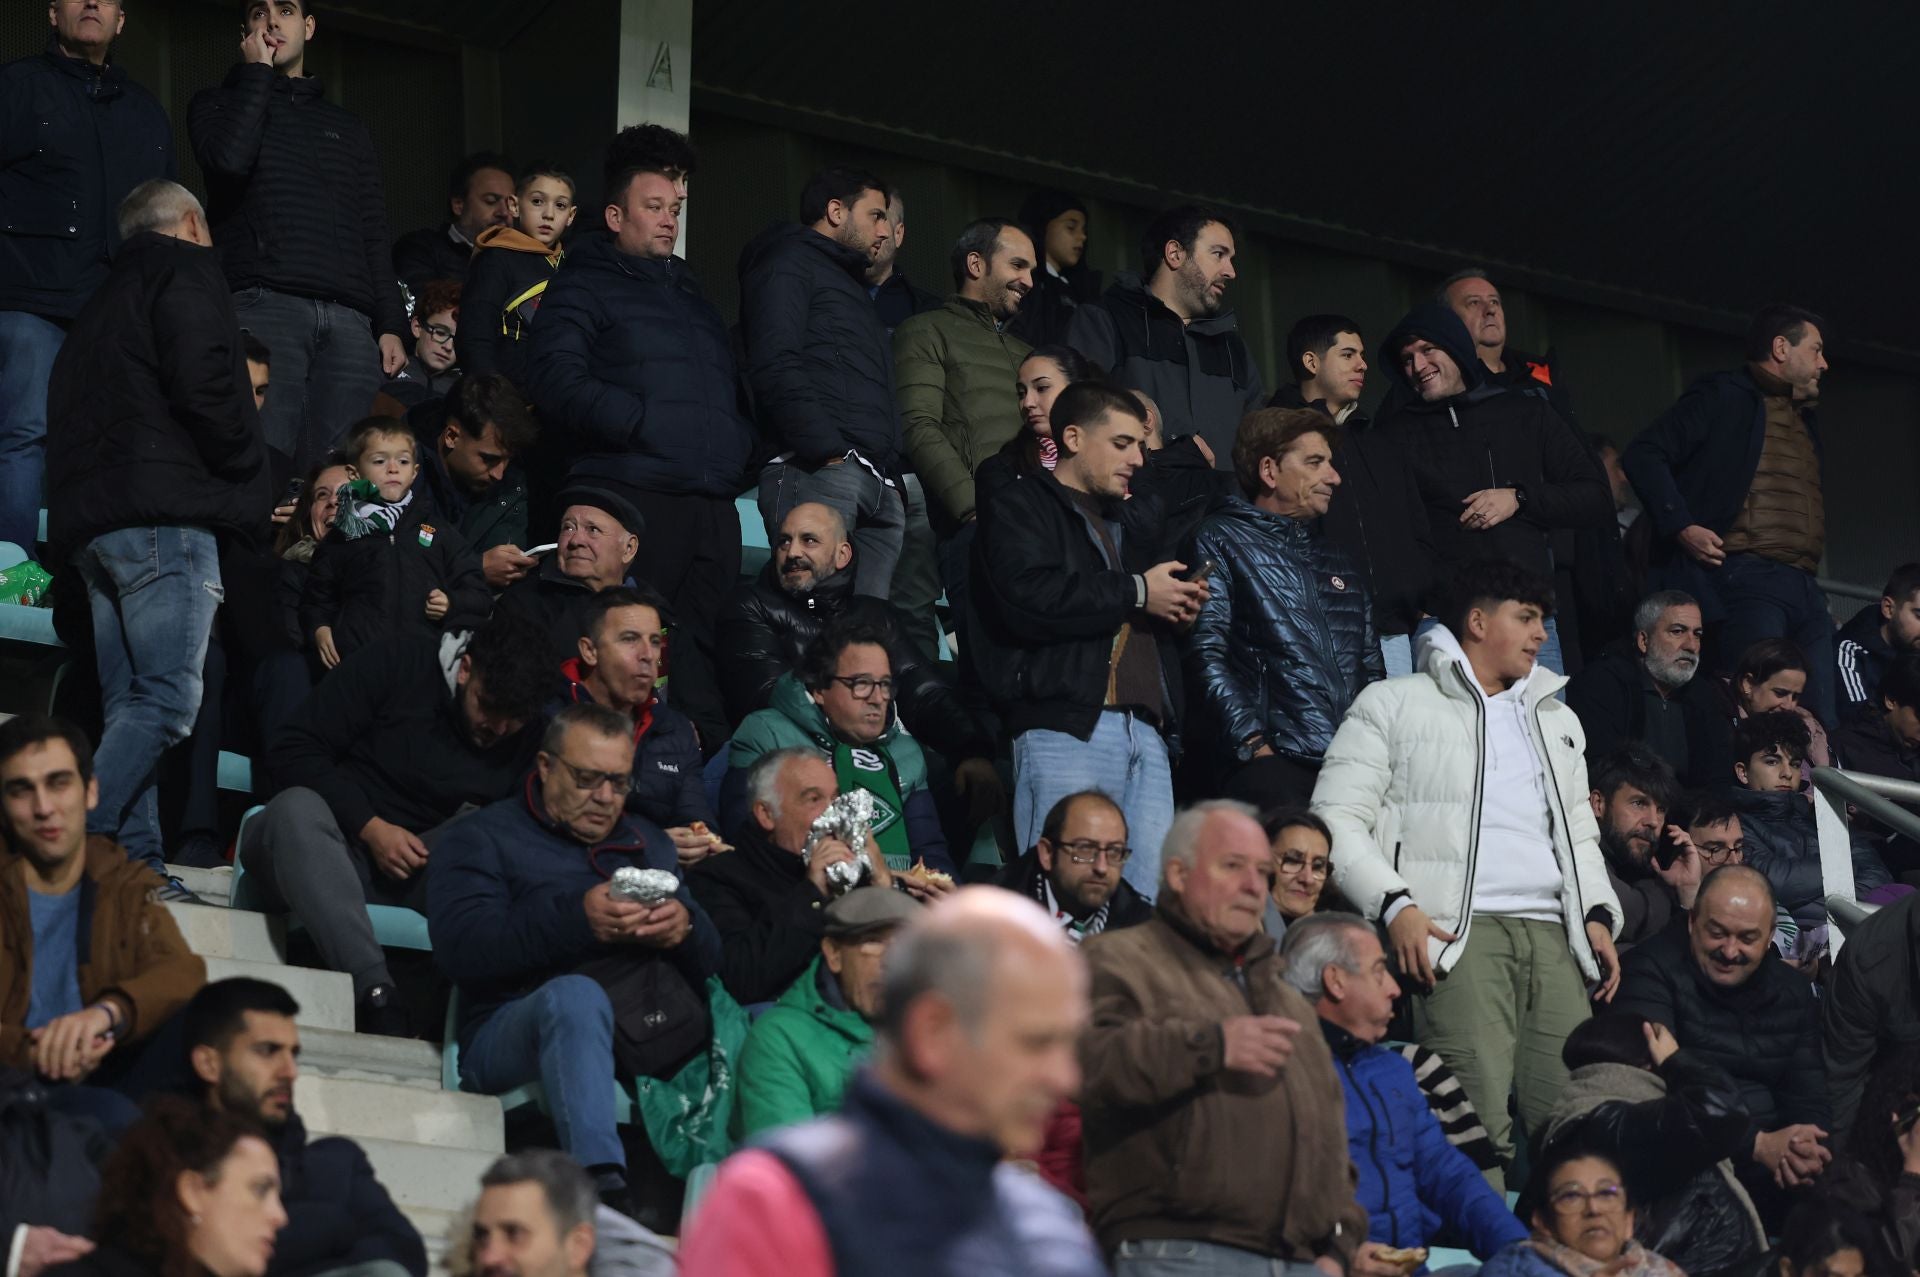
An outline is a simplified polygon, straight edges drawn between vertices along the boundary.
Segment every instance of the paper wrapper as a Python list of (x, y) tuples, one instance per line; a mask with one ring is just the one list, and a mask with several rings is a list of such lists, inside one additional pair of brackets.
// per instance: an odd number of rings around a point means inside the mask
[(826, 839), (838, 839), (855, 852), (855, 860), (835, 863), (827, 868), (828, 882), (834, 896), (838, 897), (872, 880), (872, 869), (863, 852), (869, 838), (874, 815), (873, 795), (864, 789), (854, 789), (837, 796), (813, 822), (802, 855), (803, 863), (809, 863), (815, 847)]
[(671, 871), (649, 868), (623, 867), (613, 871), (609, 892), (615, 898), (632, 901), (649, 906), (657, 905), (674, 896), (680, 882)]

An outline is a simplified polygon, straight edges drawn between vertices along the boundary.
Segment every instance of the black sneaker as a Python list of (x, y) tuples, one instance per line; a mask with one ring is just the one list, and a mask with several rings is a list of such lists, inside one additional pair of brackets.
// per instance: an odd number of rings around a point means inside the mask
[(406, 1007), (395, 987), (389, 984), (375, 986), (360, 998), (356, 1006), (355, 1027), (357, 1033), (405, 1038), (415, 1037)]
[(227, 863), (223, 848), (212, 835), (205, 834), (194, 834), (184, 838), (169, 859), (172, 863), (192, 868), (209, 869), (224, 868)]
[(165, 875), (161, 886), (153, 890), (151, 898), (162, 903), (177, 903), (198, 905), (207, 903), (186, 886), (178, 876)]

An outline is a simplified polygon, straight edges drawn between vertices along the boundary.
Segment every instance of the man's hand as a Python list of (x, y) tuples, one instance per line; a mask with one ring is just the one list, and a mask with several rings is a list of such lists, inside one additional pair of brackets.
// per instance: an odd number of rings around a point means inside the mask
[(374, 816), (363, 827), (359, 835), (381, 872), (394, 879), (404, 881), (427, 864), (428, 850), (421, 840), (406, 829)]
[(1262, 1078), (1273, 1078), (1290, 1058), (1293, 1048), (1293, 1037), (1302, 1029), (1298, 1021), (1271, 1015), (1260, 1016), (1251, 1015), (1230, 1018), (1221, 1022), (1223, 1045), (1223, 1067), (1229, 1070), (1249, 1073)]
[(1459, 521), (1467, 529), (1482, 531), (1489, 530), (1512, 517), (1519, 509), (1518, 499), (1513, 488), (1490, 488), (1475, 492), (1462, 499), (1463, 511)]
[(1186, 570), (1186, 564), (1176, 561), (1159, 563), (1144, 574), (1147, 591), (1146, 610), (1151, 616), (1178, 626), (1190, 623), (1197, 615), (1200, 607), (1210, 595), (1207, 582), (1191, 582), (1178, 579), (1176, 574)]
[(378, 341), (382, 368), (387, 377), (391, 378), (397, 375), (407, 364), (407, 354), (403, 344), (398, 336), (391, 334), (382, 334)]
[(338, 666), (341, 658), (335, 646), (330, 626), (319, 626), (314, 633), (314, 642), (316, 651), (324, 668), (330, 670)]
[(684, 942), (691, 930), (691, 917), (685, 906), (675, 898), (644, 909), (644, 917), (632, 930), (630, 938), (633, 943), (659, 950), (671, 950)]
[(1417, 906), (1410, 906), (1397, 914), (1388, 926), (1389, 939), (1403, 975), (1430, 990), (1435, 981), (1435, 974), (1428, 952), (1427, 941), (1429, 937), (1451, 942), (1458, 939), (1457, 935), (1441, 929)]
[(1587, 922), (1586, 931), (1600, 971), (1600, 983), (1592, 995), (1595, 1000), (1609, 1003), (1616, 994), (1620, 980), (1620, 961), (1609, 929), (1605, 924), (1597, 922)]
[(1656, 858), (1652, 864), (1658, 877), (1675, 891), (1678, 902), (1682, 908), (1690, 911), (1694, 904), (1703, 875), (1703, 866), (1698, 852), (1686, 831), (1675, 825), (1668, 825), (1666, 831), (1667, 837), (1678, 849), (1678, 853), (1670, 866), (1662, 867)]
[(733, 850), (730, 845), (717, 841), (709, 831), (697, 831), (690, 826), (671, 827), (665, 831), (675, 844), (678, 863), (683, 866), (691, 866), (713, 852)]
[(271, 522), (276, 526), (288, 523), (295, 513), (297, 507), (295, 502), (288, 502), (274, 507), (270, 517)]
[[(19, 1277), (36, 1277), (45, 1269), (76, 1260), (89, 1254), (94, 1250), (94, 1243), (86, 1238), (69, 1235), (50, 1227), (34, 1225), (27, 1228), (20, 1259)], [(11, 1240), (0, 1234), (0, 1240)]]
[(868, 862), (873, 875), (872, 880), (874, 885), (889, 888), (894, 887), (894, 876), (875, 839), (870, 835), (867, 840), (863, 855)]
[(1775, 1131), (1759, 1133), (1755, 1138), (1752, 1155), (1756, 1163), (1768, 1171), (1782, 1187), (1798, 1187), (1817, 1177), (1831, 1159), (1832, 1154), (1821, 1142), (1828, 1134), (1820, 1128), (1810, 1124), (1798, 1124)]
[(967, 800), (967, 816), (969, 828), (977, 828), (998, 814), (1005, 806), (1006, 794), (998, 772), (989, 759), (981, 758), (963, 759), (954, 770), (954, 786), (957, 795)]
[(96, 1005), (54, 1019), (32, 1033), (35, 1068), (42, 1076), (53, 1081), (77, 1081), (93, 1071), (112, 1048), (112, 1039), (105, 1036), (113, 1029), (112, 1017), (105, 1009)]
[(1197, 433), (1191, 436), (1196, 448), (1210, 467), (1216, 464), (1215, 454), (1203, 436)]
[(834, 864), (851, 861), (855, 858), (853, 850), (843, 841), (832, 837), (819, 841), (813, 848), (806, 869), (806, 877), (821, 896), (831, 899), (834, 894), (829, 884), (827, 870)]
[(1327, 1255), (1320, 1255), (1313, 1262), (1313, 1266), (1329, 1277), (1347, 1277), (1337, 1259)]
[(442, 620), (446, 615), (450, 606), (450, 601), (445, 592), (436, 588), (429, 593), (426, 603), (425, 614), (428, 619), (435, 621)]
[(251, 64), (272, 65), (275, 47), (269, 40), (264, 26), (245, 35), (240, 45), (240, 55), (243, 63)]
[(492, 547), (482, 555), (483, 576), (490, 587), (497, 590), (503, 589), (525, 577), (540, 562), (537, 557), (524, 554), (520, 548), (510, 545)]
[(1676, 538), (1688, 555), (1707, 567), (1720, 567), (1725, 561), (1724, 542), (1720, 536), (1702, 525), (1694, 524), (1682, 529)]
[(629, 940), (647, 919), (650, 910), (637, 902), (611, 896), (610, 883), (602, 882), (586, 892), (583, 898), (583, 906), (594, 938), (602, 943), (614, 943)]
[(923, 903), (930, 904), (958, 890), (958, 885), (950, 876), (944, 878), (924, 877), (910, 870), (894, 875), (896, 881), (912, 896)]
[(1380, 1244), (1372, 1241), (1363, 1241), (1356, 1251), (1350, 1270), (1352, 1277), (1407, 1277), (1415, 1265), (1404, 1263), (1391, 1263), (1377, 1257), (1377, 1252), (1383, 1248)]
[(1663, 1065), (1679, 1048), (1676, 1040), (1665, 1025), (1652, 1021), (1646, 1021), (1643, 1027), (1650, 1055), (1656, 1067)]

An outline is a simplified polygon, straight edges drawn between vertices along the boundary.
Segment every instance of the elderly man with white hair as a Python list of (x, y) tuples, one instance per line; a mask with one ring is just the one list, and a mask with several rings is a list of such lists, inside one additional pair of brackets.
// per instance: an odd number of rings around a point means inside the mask
[(1586, 734), (1588, 758), (1598, 759), (1633, 743), (1642, 743), (1670, 765), (1685, 786), (1692, 789), (1722, 788), (1732, 756), (1732, 715), (1718, 680), (1696, 678), (1701, 663), (1704, 629), (1700, 604), (1690, 595), (1673, 589), (1648, 594), (1636, 607), (1633, 623), (1635, 649), (1586, 664), (1567, 684), (1566, 701), (1578, 716)]
[[(101, 793), (88, 825), (166, 874), (152, 774), (163, 750), (188, 736), (200, 705), (204, 660), (215, 612), (222, 598), (220, 541), (264, 542), (272, 502), (266, 456), (235, 313), (200, 203), (178, 183), (154, 179), (135, 188), (119, 208), (121, 247), (106, 280), (74, 320), (51, 373), (47, 459), (50, 565), (57, 574), (70, 566), (87, 585), (107, 727), (95, 757)], [(164, 898), (191, 898), (175, 880)]]
[(1274, 858), (1254, 807), (1222, 799), (1198, 804), (1177, 815), (1164, 842), (1161, 887), (1152, 921), (1092, 938), (1083, 946), (1092, 972), (1093, 1025), (1081, 1041), (1083, 1122), (1089, 1204), (1095, 1230), (1121, 1277), (1149, 1277), (1175, 1258), (1209, 1273), (1341, 1277), (1367, 1234), (1367, 1218), (1355, 1202), (1340, 1086), (1326, 1042), (1310, 1027), (1314, 1008), (1282, 978), (1283, 965), (1261, 924), (1275, 874)]

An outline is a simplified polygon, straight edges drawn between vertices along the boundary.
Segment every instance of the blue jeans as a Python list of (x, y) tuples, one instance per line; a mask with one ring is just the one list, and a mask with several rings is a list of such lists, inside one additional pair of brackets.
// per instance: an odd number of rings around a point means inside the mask
[(905, 527), (905, 508), (901, 492), (884, 484), (857, 461), (849, 460), (808, 471), (788, 462), (767, 465), (759, 481), (758, 502), (770, 545), (777, 547), (780, 527), (795, 504), (818, 503), (834, 508), (845, 522), (854, 550), (855, 593), (878, 598), (889, 598), (896, 564), (901, 554)]
[(1414, 673), (1412, 641), (1412, 635), (1388, 635), (1380, 637), (1379, 644), (1386, 675), (1390, 678), (1403, 676)]
[(1752, 554), (1733, 554), (1710, 576), (1725, 614), (1713, 636), (1714, 665), (1722, 672), (1731, 673), (1747, 646), (1766, 638), (1789, 638), (1807, 660), (1806, 692), (1802, 702), (1825, 724), (1835, 722), (1835, 676), (1834, 627), (1825, 596), (1812, 573)]
[(1170, 769), (1164, 741), (1154, 727), (1132, 715), (1110, 709), (1102, 713), (1091, 738), (1084, 742), (1066, 732), (1032, 728), (1012, 740), (1015, 833), (1023, 850), (1035, 846), (1050, 808), (1061, 798), (1085, 789), (1103, 790), (1118, 803), (1126, 819), (1131, 852), (1121, 876), (1150, 901), (1158, 892), (1162, 845), (1175, 814)]
[(1115, 1277), (1255, 1277), (1326, 1277), (1316, 1266), (1263, 1255), (1215, 1243), (1176, 1239), (1123, 1241), (1114, 1254)]
[(252, 287), (235, 292), (232, 300), (240, 325), (268, 346), (271, 357), (271, 389), (260, 415), (266, 443), (294, 460), (293, 474), (304, 475), (355, 424), (369, 414), (373, 400), (386, 380), (369, 317), (347, 306)]
[(0, 311), (0, 541), (13, 542), (33, 557), (38, 536), (38, 516), (42, 503), (48, 384), (54, 361), (64, 341), (64, 329), (47, 319), (22, 311)]
[(459, 1061), (463, 1088), (495, 1095), (538, 1080), (563, 1149), (586, 1168), (627, 1165), (616, 1124), (612, 1008), (602, 985), (584, 975), (555, 976), (530, 994), (499, 1007), (475, 1030)]
[(95, 756), (100, 801), (88, 819), (88, 832), (115, 837), (131, 856), (161, 869), (164, 863), (153, 772), (165, 750), (187, 737), (193, 726), (202, 696), (204, 663), (215, 612), (224, 598), (215, 537), (205, 529), (167, 526), (125, 528), (96, 537), (74, 556), (74, 566), (85, 582), (89, 598), (106, 727)]

